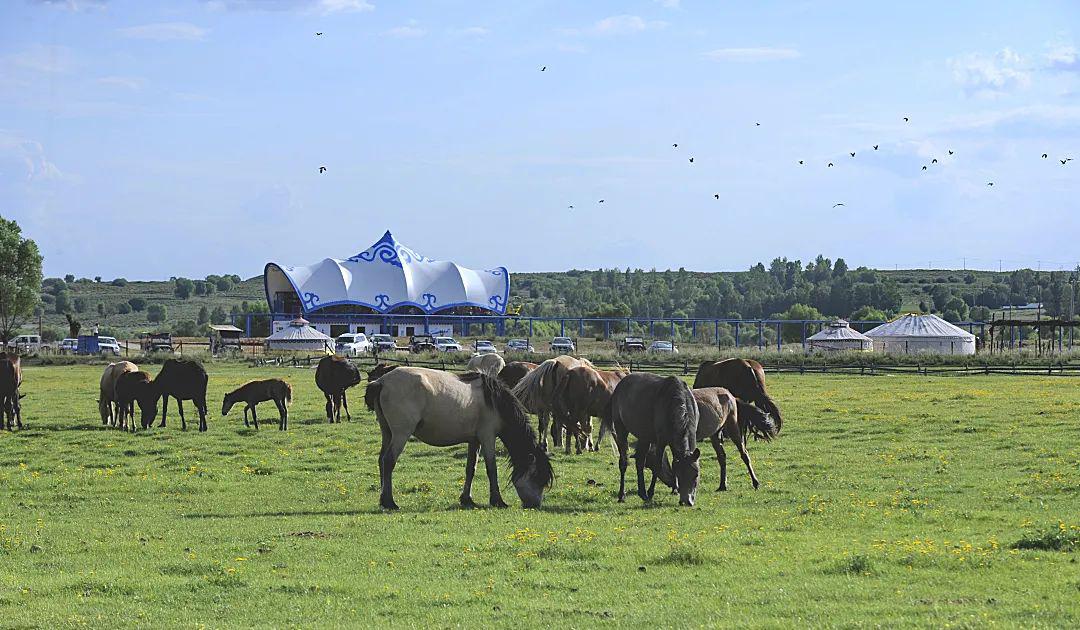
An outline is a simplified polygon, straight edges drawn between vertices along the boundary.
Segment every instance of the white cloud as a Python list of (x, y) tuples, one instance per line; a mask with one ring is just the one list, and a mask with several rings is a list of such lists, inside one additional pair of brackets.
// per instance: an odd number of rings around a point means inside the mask
[(140, 89), (145, 81), (141, 78), (137, 77), (115, 76), (105, 76), (97, 79), (97, 83), (108, 86), (121, 87), (135, 91)]
[(458, 29), (453, 33), (464, 36), (481, 37), (491, 33), (488, 28), (481, 26), (473, 26), (464, 28)]
[(1008, 48), (993, 55), (970, 54), (950, 61), (955, 81), (969, 94), (988, 96), (1000, 95), (1030, 86), (1031, 82), (1030, 65), (1022, 56)]
[(106, 0), (33, 0), (38, 4), (61, 8), (76, 12), (92, 9), (96, 9), (101, 10), (105, 8)]
[(667, 22), (661, 21), (648, 21), (637, 15), (622, 14), (603, 18), (590, 27), (585, 29), (570, 28), (558, 30), (560, 34), (568, 36), (590, 35), (599, 36), (626, 35), (639, 33), (644, 31), (663, 28), (667, 26)]
[(191, 40), (201, 40), (207, 35), (208, 29), (184, 22), (160, 22), (122, 28), (117, 30), (125, 37), (158, 41)]
[(47, 159), (42, 145), (37, 141), (25, 138), (14, 132), (0, 129), (0, 172), (7, 171), (9, 164), (17, 168), (22, 168), (26, 179), (32, 181), (42, 181), (53, 180), (62, 178), (63, 174), (56, 165)]
[(1053, 48), (1047, 55), (1048, 68), (1056, 70), (1073, 71), (1080, 70), (1080, 53), (1074, 46), (1068, 45), (1060, 45)]
[(374, 10), (374, 5), (364, 0), (319, 0), (316, 10), (324, 14), (338, 13), (341, 12), (347, 13), (352, 12), (366, 12)]
[(297, 11), (318, 13), (324, 15), (336, 13), (362, 12), (373, 11), (376, 7), (366, 0), (203, 0), (207, 7), (213, 10), (258, 11)]
[(12, 68), (31, 71), (37, 73), (60, 74), (68, 72), (72, 66), (70, 50), (61, 46), (45, 46), (36, 44), (21, 52), (12, 54), (0, 59), (0, 66), (7, 66)]
[(749, 47), (747, 48), (727, 48), (717, 49), (704, 53), (705, 56), (716, 61), (741, 61), (746, 62), (780, 60), (794, 59), (800, 57), (801, 53), (797, 50), (792, 48), (762, 47)]
[(680, 4), (680, 0), (653, 0), (658, 4), (664, 7), (664, 8), (675, 9), (679, 8)]
[(410, 38), (417, 38), (424, 37), (427, 33), (426, 29), (419, 26), (415, 20), (410, 20), (407, 24), (389, 29), (385, 34), (389, 36), (403, 39)]

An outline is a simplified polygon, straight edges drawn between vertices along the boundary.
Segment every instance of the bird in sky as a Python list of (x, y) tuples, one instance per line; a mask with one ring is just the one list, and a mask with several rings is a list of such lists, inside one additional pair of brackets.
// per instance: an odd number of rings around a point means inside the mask
[(542, 66), (541, 71), (542, 72), (546, 71), (546, 66)]
[(850, 152), (850, 156), (853, 158), (854, 158), (856, 154), (854, 153), (856, 152)]
[(676, 143), (674, 143), (672, 144), (673, 148), (678, 148), (678, 144)]
[(903, 119), (906, 122), (910, 122), (910, 121), (909, 117), (904, 116)]
[(573, 210), (574, 208), (574, 206), (573, 205), (569, 205), (568, 208), (569, 210)]
[(692, 157), (691, 158), (690, 156), (689, 161), (691, 164), (694, 162), (694, 158)]
[(1071, 158), (1061, 159), (1060, 161), (1062, 165), (1065, 165), (1067, 162), (1072, 160)]
[(838, 206), (843, 206), (846, 204), (842, 203), (837, 203), (833, 205), (833, 208), (840, 207)]
[(827, 167), (832, 167), (835, 165), (831, 162), (830, 161), (827, 165)]
[(319, 172), (322, 173), (326, 171), (328, 167), (322, 166), (319, 167)]
[(761, 126), (761, 123), (759, 122), (755, 122), (755, 126)]
[(1040, 156), (1044, 159), (1048, 158), (1048, 154), (1046, 153), (1044, 153)]
[(992, 181), (987, 183), (987, 186), (991, 186), (990, 187), (994, 186), (994, 181), (993, 183)]
[(316, 36), (320, 36), (323, 35), (323, 32), (316, 32), (315, 34)]
[(605, 202), (605, 200), (603, 199), (601, 199), (597, 202), (601, 204)]
[(718, 194), (714, 194), (714, 199), (718, 200), (720, 197), (720, 195)]
[(934, 159), (932, 159), (931, 163), (934, 164), (938, 163), (938, 161), (935, 157)]
[(799, 159), (798, 164), (802, 165), (804, 164), (804, 160), (800, 160)]
[(928, 167), (925, 165), (924, 164), (921, 168), (922, 171), (926, 171)]
[(952, 150), (948, 150), (948, 155), (953, 155), (954, 153), (954, 151)]
[(872, 146), (875, 151), (879, 149), (879, 145), (876, 144)]

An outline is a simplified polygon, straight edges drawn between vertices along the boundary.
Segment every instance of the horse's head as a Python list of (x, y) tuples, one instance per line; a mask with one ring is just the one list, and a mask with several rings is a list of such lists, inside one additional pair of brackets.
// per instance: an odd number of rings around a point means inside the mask
[(235, 397), (235, 392), (230, 392), (225, 395), (223, 401), (221, 414), (224, 416), (228, 414), (232, 407), (237, 401)]
[(700, 475), (700, 467), (699, 463), (700, 449), (695, 448), (692, 452), (679, 456), (673, 454), (672, 465), (676, 486), (680, 496), (680, 505), (693, 506), (696, 496), (696, 491)]
[(554, 476), (553, 470), (547, 454), (538, 447), (533, 450), (528, 467), (523, 472), (513, 475), (512, 481), (524, 508), (528, 509), (541, 507), (545, 491), (552, 483)]

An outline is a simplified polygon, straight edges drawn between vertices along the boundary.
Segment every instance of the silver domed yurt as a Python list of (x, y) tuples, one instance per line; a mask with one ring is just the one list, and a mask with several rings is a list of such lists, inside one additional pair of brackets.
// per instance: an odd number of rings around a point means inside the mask
[(841, 319), (830, 323), (819, 332), (807, 338), (808, 347), (810, 351), (863, 351), (868, 352), (873, 350), (873, 340), (865, 335), (851, 328), (848, 321)]
[(866, 332), (866, 336), (872, 338), (875, 351), (891, 354), (915, 354), (924, 353), (966, 355), (974, 355), (976, 350), (975, 336), (933, 314), (908, 314)]
[(334, 349), (334, 340), (330, 337), (310, 326), (308, 321), (302, 318), (296, 318), (285, 327), (266, 338), (265, 345), (268, 350), (284, 350), (325, 352), (332, 355)]

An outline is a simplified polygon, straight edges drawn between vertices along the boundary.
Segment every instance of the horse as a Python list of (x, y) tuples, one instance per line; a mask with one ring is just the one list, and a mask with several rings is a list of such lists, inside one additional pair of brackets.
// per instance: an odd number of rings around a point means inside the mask
[(224, 396), (222, 408), (222, 416), (226, 416), (234, 404), (241, 402), (245, 403), (244, 412), (244, 423), (246, 427), (250, 426), (248, 422), (248, 411), (250, 410), (255, 427), (258, 431), (259, 427), (256, 411), (256, 403), (272, 400), (278, 408), (279, 414), (279, 430), (288, 430), (288, 404), (292, 399), (292, 389), (289, 383), (281, 379), (274, 379), (251, 381)]
[(518, 361), (514, 361), (509, 363), (499, 372), (498, 377), (507, 387), (512, 388), (525, 376), (538, 367), (537, 363)]
[(117, 409), (118, 426), (122, 429), (126, 429), (129, 420), (131, 433), (136, 432), (136, 424), (134, 418), (134, 406), (137, 401), (141, 412), (141, 425), (144, 430), (151, 427), (157, 412), (157, 402), (159, 397), (153, 386), (150, 375), (146, 371), (122, 372), (116, 379), (113, 396)]
[(620, 483), (618, 502), (625, 502), (625, 474), (628, 463), (628, 437), (632, 432), (638, 439), (635, 455), (639, 496), (647, 502), (653, 499), (657, 476), (655, 464), (650, 465), (654, 472), (647, 493), (644, 484), (644, 468), (651, 453), (662, 460), (666, 449), (670, 448), (672, 455), (671, 467), (680, 496), (679, 505), (693, 506), (700, 473), (700, 450), (697, 446), (698, 407), (688, 386), (676, 376), (664, 377), (647, 373), (633, 373), (624, 377), (614, 389), (602, 419), (602, 426), (613, 432), (619, 453)]
[(375, 381), (383, 375), (393, 370), (399, 365), (383, 363), (381, 362), (374, 366), (370, 372), (367, 375), (369, 382)]
[(360, 383), (363, 377), (358, 368), (344, 358), (337, 356), (327, 356), (320, 360), (317, 366), (315, 377), (316, 386), (324, 393), (326, 401), (326, 412), (329, 423), (340, 422), (341, 409), (343, 405), (348, 420), (352, 420), (348, 409), (346, 391), (347, 389)]
[(186, 430), (186, 421), (183, 410), (183, 400), (193, 400), (199, 415), (199, 431), (204, 433), (208, 429), (206, 420), (207, 412), (206, 394), (208, 381), (207, 371), (197, 362), (187, 359), (168, 359), (164, 363), (161, 370), (152, 382), (154, 391), (162, 398), (162, 419), (159, 427), (166, 427), (168, 400), (170, 396), (176, 399), (183, 430)]
[(464, 485), (459, 501), (462, 507), (474, 507), (471, 492), (478, 452), (482, 452), (489, 482), (489, 504), (494, 507), (506, 507), (499, 490), (495, 447), (496, 438), (502, 441), (508, 453), (512, 480), (524, 508), (539, 508), (545, 491), (553, 482), (553, 471), (547, 455), (539, 446), (521, 403), (498, 379), (479, 372), (471, 372), (459, 375), (425, 368), (400, 367), (368, 385), (364, 398), (368, 409), (375, 411), (382, 435), (379, 463), (381, 490), (380, 505), (387, 510), (399, 509), (393, 498), (392, 472), (411, 435), (432, 446), (449, 446), (464, 443), (468, 444)]
[(781, 429), (782, 421), (780, 409), (766, 391), (764, 369), (758, 361), (733, 358), (716, 362), (706, 361), (699, 366), (693, 385), (694, 389), (710, 387), (723, 387), (737, 398), (755, 404), (770, 415), (775, 422), (777, 431)]
[(116, 426), (122, 412), (115, 398), (115, 391), (117, 381), (121, 374), (140, 371), (138, 367), (130, 361), (121, 361), (114, 363), (110, 363), (104, 370), (100, 380), (98, 401), (99, 411), (103, 425)]
[(475, 371), (484, 373), (496, 379), (506, 364), (502, 356), (494, 353), (473, 355), (468, 361), (466, 369), (469, 371)]
[[(602, 416), (612, 393), (619, 382), (626, 374), (624, 370), (607, 371), (597, 370), (588, 366), (582, 365), (570, 369), (558, 395), (569, 417), (569, 426), (576, 435), (576, 451), (579, 455), (584, 450), (599, 450), (599, 441), (593, 443), (591, 418)], [(565, 452), (570, 453), (570, 440), (566, 439)]]
[(589, 361), (565, 355), (554, 358), (546, 360), (522, 378), (512, 389), (513, 393), (523, 404), (528, 411), (538, 416), (541, 447), (546, 451), (549, 424), (554, 417), (553, 441), (555, 446), (562, 445), (562, 429), (569, 426), (566, 411), (558, 395), (569, 369), (582, 365), (593, 366)]
[(24, 396), (19, 391), (22, 381), (21, 360), (20, 356), (14, 353), (0, 352), (0, 429), (4, 429), (4, 418), (7, 417), (7, 429), (22, 428), (21, 415), (21, 405), (20, 401)]

